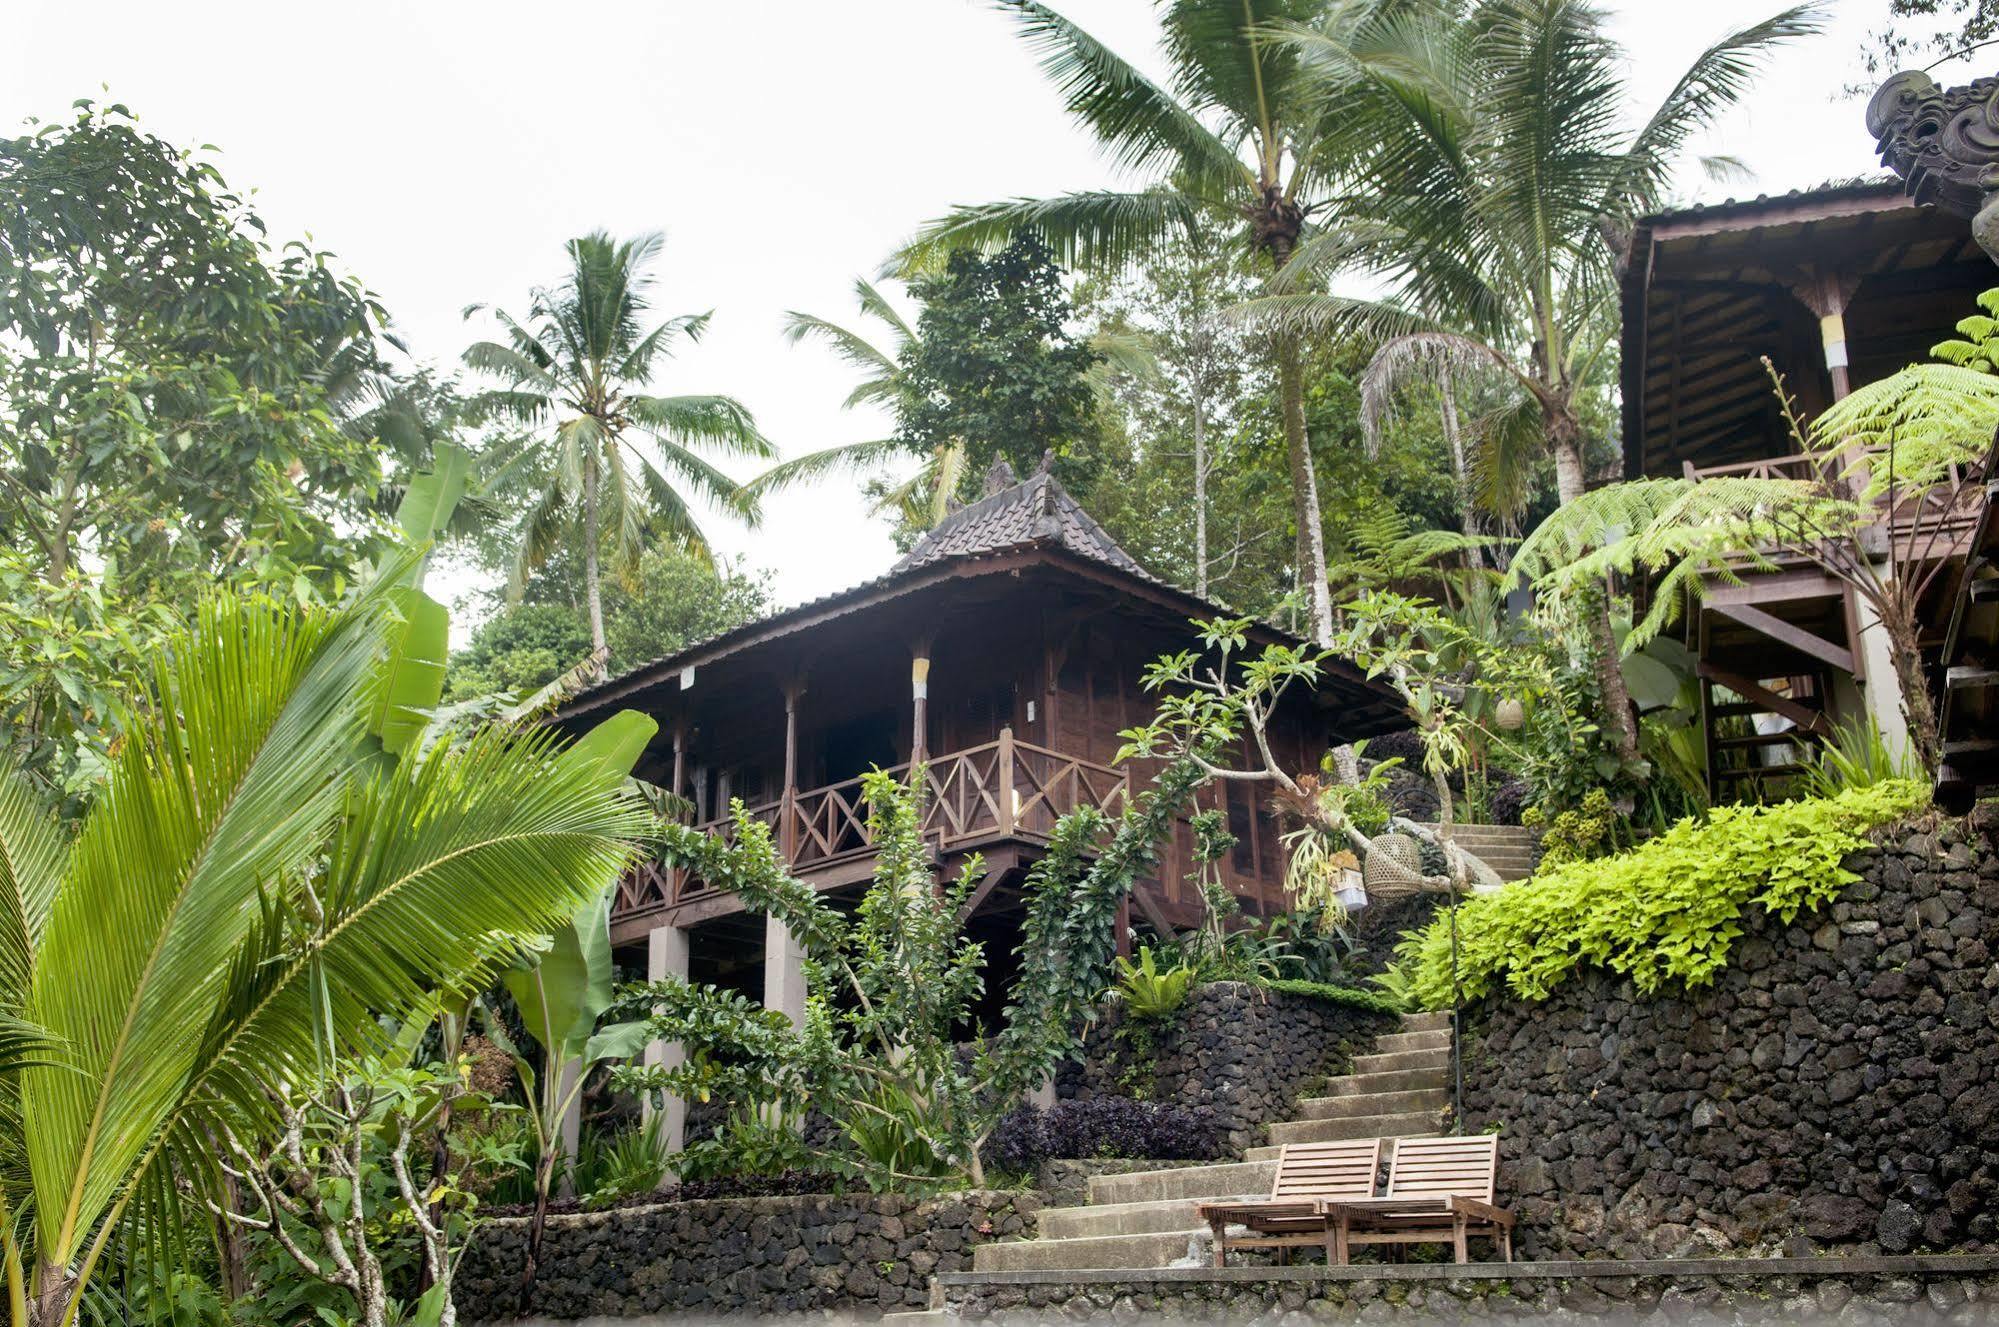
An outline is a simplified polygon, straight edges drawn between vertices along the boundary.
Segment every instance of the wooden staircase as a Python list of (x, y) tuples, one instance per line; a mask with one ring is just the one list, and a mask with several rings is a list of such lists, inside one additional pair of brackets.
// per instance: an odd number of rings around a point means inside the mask
[(1717, 802), (1759, 801), (1777, 797), (1789, 781), (1807, 767), (1818, 742), (1832, 730), (1827, 713), (1828, 676), (1822, 672), (1785, 678), (1776, 687), (1704, 664), (1700, 666), (1701, 712), (1710, 796)]
[(1270, 1126), (1271, 1145), (1250, 1149), (1241, 1162), (1094, 1177), (1087, 1204), (1041, 1211), (1038, 1239), (982, 1245), (973, 1252), (975, 1272), (1046, 1270), (1138, 1270), (1207, 1265), (1210, 1231), (1196, 1213), (1202, 1202), (1267, 1197), (1274, 1182), (1279, 1151), (1284, 1143), (1366, 1137), (1395, 1138), (1439, 1133), (1447, 1117), (1451, 1025), (1448, 1014), (1404, 1015), (1399, 1031), (1377, 1038), (1370, 1053), (1355, 1057), (1352, 1073), (1329, 1080), (1324, 1095), (1299, 1100), (1299, 1118)]

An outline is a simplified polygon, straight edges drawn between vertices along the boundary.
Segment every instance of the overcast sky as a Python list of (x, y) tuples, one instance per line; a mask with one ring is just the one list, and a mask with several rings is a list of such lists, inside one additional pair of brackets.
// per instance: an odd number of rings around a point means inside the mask
[[(158, 0), (9, 0), (8, 40), (0, 49), (0, 124), (63, 116), (76, 97), (120, 99), (169, 140), (216, 145), (228, 181), (254, 195), (276, 238), (311, 234), (380, 293), (417, 357), (453, 366), (469, 335), (459, 310), (480, 300), (520, 309), (530, 286), (559, 276), (563, 241), (591, 229), (667, 232), (659, 295), (665, 311), (716, 310), (709, 338), (671, 365), (658, 390), (737, 394), (787, 454), (883, 434), (885, 421), (839, 410), (852, 376), (825, 352), (780, 341), (782, 313), (792, 307), (848, 320), (853, 277), (872, 272), (900, 238), (950, 205), (1099, 185), (1113, 178), (1065, 116), (1005, 18), (975, 0), (770, 0), (531, 3), (162, 3)], [(1743, 158), (1754, 182), (1714, 186), (1689, 169), (1681, 191), (1702, 198), (1780, 191), (1876, 169), (1858, 102), (1837, 93), (1858, 78), (1855, 52), (1886, 0), (1843, 0), (1829, 33), (1794, 50), (1704, 150)], [(714, 524), (716, 543), (773, 569), (785, 603), (822, 595), (881, 571), (894, 551), (849, 484), (775, 500), (760, 531)], [(1704, 44), (1766, 12), (1757, 0), (1612, 0), (1617, 35), (1630, 55), (1636, 100), (1654, 102)], [(1067, 0), (1062, 9), (1111, 45), (1152, 64), (1150, 0)]]

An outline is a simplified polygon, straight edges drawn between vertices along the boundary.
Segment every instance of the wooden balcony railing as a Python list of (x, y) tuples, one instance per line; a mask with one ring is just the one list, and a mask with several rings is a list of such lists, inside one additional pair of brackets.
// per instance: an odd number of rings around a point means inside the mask
[[(946, 851), (1007, 838), (1045, 838), (1060, 817), (1086, 806), (1113, 814), (1122, 810), (1130, 793), (1127, 772), (1015, 740), (1008, 729), (995, 741), (927, 760), (922, 828), (925, 839)], [(747, 808), (750, 816), (770, 826), (793, 870), (802, 875), (862, 856), (873, 850), (860, 778), (798, 792)], [(614, 904), (614, 916), (651, 912), (714, 895), (714, 889), (689, 871), (646, 861), (625, 876)], [(736, 832), (732, 817), (704, 821), (700, 828), (729, 838)], [(906, 779), (910, 766), (905, 763), (889, 771)]]
[[(1876, 556), (1886, 552), (1886, 542), (1893, 537), (1897, 558), (1919, 561), (1956, 555), (1958, 539), (1976, 520), (1978, 504), (1976, 486), (1959, 483), (1963, 476), (1953, 467), (1950, 483), (1914, 496), (1904, 494), (1876, 498), (1877, 518), (1861, 536)], [(1794, 454), (1705, 467), (1683, 461), (1683, 474), (1692, 481), (1721, 478), (1826, 482), (1836, 490), (1844, 486), (1840, 476), (1858, 453), (1850, 452), (1838, 458)], [(1810, 538), (1814, 531), (1778, 532), (1779, 537)]]

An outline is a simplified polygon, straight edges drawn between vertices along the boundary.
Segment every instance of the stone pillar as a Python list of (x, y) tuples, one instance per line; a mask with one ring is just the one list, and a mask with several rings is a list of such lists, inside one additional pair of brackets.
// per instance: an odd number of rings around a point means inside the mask
[[(659, 981), (671, 977), (686, 978), (689, 970), (689, 932), (682, 928), (668, 925), (652, 929), (648, 935), (648, 981)], [(678, 1097), (668, 1095), (661, 1109), (654, 1111), (649, 1102), (645, 1108), (648, 1125), (655, 1130), (664, 1151), (670, 1155), (681, 1151), (685, 1140), (686, 1103)], [(685, 1062), (684, 1050), (678, 1042), (653, 1042), (645, 1050), (644, 1063), (650, 1067), (674, 1068)]]
[(806, 994), (802, 951), (787, 928), (774, 917), (766, 917), (764, 973), (764, 1007), (783, 1011), (795, 1027), (803, 1025)]

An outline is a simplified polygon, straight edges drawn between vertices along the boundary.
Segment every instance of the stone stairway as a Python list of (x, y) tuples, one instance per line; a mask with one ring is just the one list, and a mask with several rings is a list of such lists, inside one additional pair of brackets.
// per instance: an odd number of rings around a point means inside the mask
[[(1540, 856), (1540, 836), (1537, 830), (1519, 826), (1453, 825), (1453, 838), (1466, 850), (1487, 863), (1506, 882), (1522, 879), (1531, 874)], [(1436, 825), (1429, 824), (1424, 827), (1435, 833)]]
[(1399, 1031), (1378, 1037), (1370, 1053), (1356, 1056), (1351, 1074), (1329, 1080), (1324, 1095), (1299, 1100), (1299, 1118), (1270, 1126), (1271, 1145), (1250, 1149), (1243, 1161), (1094, 1177), (1089, 1184), (1089, 1202), (1083, 1206), (1042, 1209), (1037, 1240), (982, 1245), (974, 1251), (975, 1271), (1157, 1269), (1179, 1264), (1206, 1265), (1209, 1232), (1196, 1213), (1201, 1202), (1267, 1196), (1275, 1177), (1277, 1157), (1284, 1143), (1366, 1137), (1402, 1137), (1437, 1133), (1444, 1124), (1449, 1101), (1449, 1016), (1445, 1014), (1404, 1015)]

